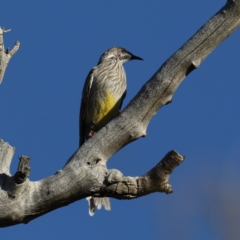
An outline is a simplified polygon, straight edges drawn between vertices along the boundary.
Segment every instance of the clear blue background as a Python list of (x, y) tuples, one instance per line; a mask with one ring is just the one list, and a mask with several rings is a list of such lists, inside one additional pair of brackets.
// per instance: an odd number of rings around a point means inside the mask
[[(12, 47), (17, 39), (21, 42), (21, 48), (11, 60), (0, 88), (0, 138), (17, 148), (11, 167), (12, 174), (16, 171), (19, 155), (31, 156), (31, 169), (30, 180), (35, 181), (50, 176), (63, 166), (70, 156), (78, 148), (78, 120), (80, 97), (84, 81), (90, 69), (95, 66), (101, 54), (107, 49), (114, 46), (123, 46), (134, 54), (145, 58), (143, 62), (133, 61), (125, 65), (128, 81), (128, 94), (123, 106), (125, 106), (160, 66), (214, 14), (224, 5), (226, 1), (192, 1), (188, 0), (176, 1), (69, 1), (59, 0), (19, 1), (6, 0), (1, 2), (0, 25), (13, 30), (4, 36), (5, 46)], [(87, 201), (83, 200), (52, 212), (38, 218), (26, 225), (22, 224), (0, 230), (1, 239), (106, 239), (196, 239), (239, 239), (240, 231), (240, 184), (240, 127), (239, 92), (240, 86), (239, 47), (240, 33), (238, 29), (209, 55), (198, 69), (190, 74), (180, 86), (173, 98), (173, 103), (162, 108), (152, 120), (149, 126), (147, 137), (130, 144), (112, 157), (108, 164), (108, 168), (117, 168), (127, 175), (134, 176), (144, 174), (158, 162), (169, 150), (174, 149), (186, 157), (186, 161), (173, 172), (170, 181), (175, 191), (170, 195), (157, 193), (130, 201), (119, 201), (111, 198), (112, 211), (97, 211), (93, 218), (88, 215)]]

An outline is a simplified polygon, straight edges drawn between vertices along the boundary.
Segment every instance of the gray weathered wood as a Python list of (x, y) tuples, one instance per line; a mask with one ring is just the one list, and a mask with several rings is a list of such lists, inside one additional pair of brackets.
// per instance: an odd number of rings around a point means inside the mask
[(36, 182), (31, 182), (27, 179), (24, 183), (15, 186), (14, 194), (11, 194), (12, 178), (6, 170), (6, 166), (10, 165), (9, 154), (1, 154), (1, 152), (10, 151), (9, 145), (0, 142), (0, 161), (5, 167), (0, 166), (0, 169), (5, 171), (5, 173), (0, 172), (0, 227), (9, 226), (20, 223), (27, 223), (33, 219), (53, 210), (89, 196), (100, 197), (106, 196), (121, 199), (131, 199), (155, 192), (160, 192), (171, 193), (172, 189), (168, 182), (169, 177), (174, 168), (182, 162), (184, 158), (174, 151), (169, 152), (159, 164), (143, 176), (133, 177), (125, 177), (119, 171), (114, 169), (110, 170), (106, 169), (106, 163), (111, 156), (127, 144), (141, 137), (146, 135), (146, 130), (149, 122), (155, 113), (164, 105), (170, 102), (174, 93), (179, 85), (188, 74), (193, 70), (198, 67), (201, 63), (210, 53), (216, 47), (235, 30), (239, 27), (240, 21), (240, 0), (229, 0), (225, 6), (214, 16), (189, 40), (173, 55), (167, 60), (143, 87), (122, 113), (98, 132), (94, 137), (89, 140), (71, 156), (64, 167), (54, 175)]
[(12, 56), (16, 53), (20, 46), (20, 42), (17, 41), (15, 44), (14, 48), (10, 51), (8, 50), (10, 49), (6, 49), (6, 52), (5, 49), (3, 39), (3, 34), (12, 30), (5, 30), (5, 29), (0, 27), (0, 85), (2, 81), (4, 76), (5, 71), (10, 60)]
[(0, 173), (4, 173), (5, 174), (10, 175), (10, 167), (11, 161), (15, 151), (15, 148), (11, 147), (8, 143), (3, 142), (2, 138), (1, 140), (0, 138)]
[(17, 171), (14, 176), (15, 183), (18, 184), (22, 184), (25, 180), (26, 182), (26, 180), (30, 173), (31, 168), (29, 166), (30, 158), (26, 156), (22, 156), (18, 159), (20, 160), (19, 163)]

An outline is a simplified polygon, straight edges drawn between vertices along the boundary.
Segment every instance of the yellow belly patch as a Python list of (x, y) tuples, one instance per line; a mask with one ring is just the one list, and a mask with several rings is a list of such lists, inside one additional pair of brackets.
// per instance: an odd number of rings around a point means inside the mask
[(117, 103), (118, 102), (114, 97), (109, 91), (107, 91), (104, 99), (97, 99), (97, 103), (95, 107), (95, 113), (93, 118), (93, 122), (97, 125), (99, 124), (102, 125), (98, 127), (101, 127), (109, 122), (110, 120), (116, 116), (119, 109), (118, 109), (119, 107)]

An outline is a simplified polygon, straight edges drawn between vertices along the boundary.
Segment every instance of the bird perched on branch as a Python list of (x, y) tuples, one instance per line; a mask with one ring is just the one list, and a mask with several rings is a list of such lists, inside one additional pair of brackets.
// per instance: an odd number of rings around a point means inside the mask
[[(115, 117), (117, 116), (119, 112), (126, 94), (126, 75), (122, 64), (130, 60), (144, 60), (141, 58), (134, 55), (125, 49), (120, 47), (114, 47), (109, 49), (101, 55), (97, 66), (90, 71), (85, 82), (82, 94), (79, 123), (80, 127), (80, 133), (79, 147), (81, 145)], [(88, 213), (92, 216), (94, 213), (96, 207), (101, 208), (101, 205), (104, 205), (106, 210), (110, 210), (110, 203), (108, 198), (92, 198), (88, 198), (90, 208)]]

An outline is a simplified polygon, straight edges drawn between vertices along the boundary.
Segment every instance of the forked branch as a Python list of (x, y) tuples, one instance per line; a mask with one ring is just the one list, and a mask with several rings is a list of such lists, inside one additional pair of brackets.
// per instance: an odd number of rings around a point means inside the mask
[(10, 51), (8, 47), (5, 51), (5, 49), (3, 39), (3, 34), (12, 31), (9, 29), (10, 30), (5, 30), (5, 29), (0, 27), (0, 85), (2, 81), (4, 76), (5, 71), (9, 62), (11, 58), (18, 50), (20, 46), (20, 42), (18, 40), (15, 44), (12, 50)]

